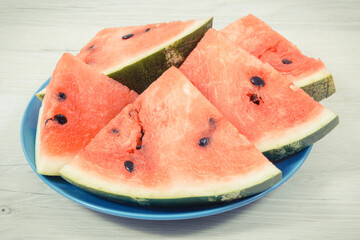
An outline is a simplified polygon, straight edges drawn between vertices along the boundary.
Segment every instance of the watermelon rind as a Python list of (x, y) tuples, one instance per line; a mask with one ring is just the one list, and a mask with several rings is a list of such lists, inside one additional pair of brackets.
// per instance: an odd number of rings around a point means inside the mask
[[(36, 132), (35, 147), (35, 163), (39, 158), (40, 160), (39, 156), (40, 142), (40, 128), (41, 130), (40, 123), (42, 121), (40, 121), (42, 114), (43, 110), (43, 106), (41, 106), (39, 110), (38, 117)], [(37, 165), (36, 163), (35, 165)]]
[(331, 74), (327, 72), (324, 73), (326, 74), (316, 73), (307, 78), (303, 81), (294, 81), (294, 84), (301, 88), (316, 101), (320, 101), (332, 95), (336, 92), (335, 84), (333, 78)]
[(288, 157), (300, 151), (313, 144), (322, 138), (326, 135), (339, 124), (339, 117), (334, 113), (328, 109), (324, 109), (324, 111), (315, 119), (307, 123), (298, 126), (292, 129), (287, 132), (283, 132), (280, 134), (278, 134), (279, 138), (275, 136), (265, 138), (261, 141), (253, 144), (270, 160), (273, 161), (277, 161)]
[(209, 182), (197, 191), (188, 186), (181, 186), (178, 191), (168, 190), (152, 192), (150, 188), (143, 190), (140, 185), (138, 189), (131, 189), (123, 184), (112, 185), (106, 181), (85, 169), (81, 169), (68, 163), (60, 171), (60, 176), (70, 183), (86, 191), (96, 195), (102, 197), (112, 200), (141, 205), (147, 205), (165, 207), (174, 207), (193, 206), (206, 204), (223, 203), (250, 196), (264, 191), (272, 187), (282, 179), (282, 172), (273, 165), (269, 164), (260, 172), (249, 173), (246, 177), (241, 176), (229, 182), (224, 175), (224, 181), (223, 185), (218, 178), (214, 184), (209, 178)]
[(170, 67), (173, 66), (179, 67), (208, 30), (212, 27), (213, 18), (196, 21), (192, 27), (187, 29), (181, 34), (153, 50), (116, 68), (105, 71), (104, 74), (120, 82), (140, 94), (142, 92), (165, 71)]
[(44, 97), (45, 97), (46, 89), (46, 88), (43, 89), (39, 91), (39, 92), (35, 94), (37, 98), (41, 101), (43, 101)]

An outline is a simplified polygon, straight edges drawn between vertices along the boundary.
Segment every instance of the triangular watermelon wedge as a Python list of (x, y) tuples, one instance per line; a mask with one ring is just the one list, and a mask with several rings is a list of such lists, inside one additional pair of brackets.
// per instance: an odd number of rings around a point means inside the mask
[(180, 69), (197, 88), (228, 118), (231, 123), (271, 160), (279, 160), (291, 155), (314, 143), (332, 130), (339, 122), (338, 116), (315, 101), (302, 90), (289, 81), (286, 76), (282, 75), (269, 65), (263, 63), (252, 55), (230, 42), (218, 31), (211, 29), (205, 35), (198, 45), (183, 64)]
[(36, 140), (36, 166), (38, 174), (49, 175), (58, 175), (58, 171), (68, 160), (73, 158), (82, 148), (86, 146), (97, 133), (102, 128), (113, 118), (128, 104), (134, 101), (138, 94), (133, 91), (130, 91), (127, 87), (109, 78), (93, 69), (71, 54), (64, 54), (57, 64), (47, 89), (46, 93), (39, 116)]
[(136, 26), (108, 28), (104, 29), (97, 33), (93, 39), (83, 47), (77, 56), (95, 69), (120, 82), (139, 93), (143, 91), (165, 71), (172, 66), (179, 66), (197, 44), (208, 29), (212, 27), (212, 18), (200, 20), (176, 21)]
[(244, 49), (265, 63), (268, 63), (283, 75), (291, 76), (291, 81), (297, 86), (301, 88), (317, 101), (324, 99), (335, 93), (335, 84), (332, 76), (327, 70), (323, 62), (319, 60), (305, 56), (296, 46), (281, 35), (260, 19), (250, 14), (228, 25), (221, 31), (227, 40)]
[[(139, 93), (143, 91), (165, 71), (172, 66), (180, 66), (204, 35), (206, 31), (212, 27), (212, 18), (207, 19), (183, 21), (176, 21), (136, 26), (106, 28), (98, 32), (81, 50), (76, 56), (96, 70), (118, 81)], [(42, 101), (46, 92), (46, 88), (35, 95)]]
[(172, 67), (139, 96), (134, 103), (130, 104), (105, 127), (97, 135), (75, 159), (64, 166), (60, 171), (61, 176), (71, 183), (95, 194), (109, 198), (140, 203), (167, 206), (192, 205), (213, 202), (224, 202), (254, 194), (266, 190), (278, 182), (281, 178), (281, 172), (258, 151), (245, 137), (239, 134), (237, 130), (181, 73), (177, 68)]

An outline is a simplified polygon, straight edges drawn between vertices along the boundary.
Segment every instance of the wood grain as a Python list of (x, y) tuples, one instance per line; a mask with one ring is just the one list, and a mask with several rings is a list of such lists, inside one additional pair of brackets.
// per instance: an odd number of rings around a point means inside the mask
[[(359, 162), (360, 136), (360, 83), (357, 78), (360, 74), (359, 48), (360, 30), (360, 1), (354, 1), (227, 1), (88, 1), (22, 1), (0, 0), (0, 105), (1, 109), (0, 128), (1, 135), (0, 142), (0, 239), (99, 239), (278, 239), (360, 239), (360, 166)], [(298, 172), (285, 184), (264, 198), (252, 204), (230, 212), (200, 219), (173, 222), (143, 221), (114, 217), (89, 210), (57, 194), (38, 178), (27, 163), (21, 149), (19, 136), (21, 117), (30, 98), (37, 88), (50, 76), (55, 65), (63, 52), (75, 53), (99, 30), (105, 27), (132, 25), (175, 20), (182, 20), (214, 16), (214, 27), (220, 29), (240, 17), (250, 13), (255, 14), (296, 44), (308, 55), (321, 58), (334, 77), (338, 93), (321, 103), (340, 115), (340, 126), (315, 145), (308, 159)]]

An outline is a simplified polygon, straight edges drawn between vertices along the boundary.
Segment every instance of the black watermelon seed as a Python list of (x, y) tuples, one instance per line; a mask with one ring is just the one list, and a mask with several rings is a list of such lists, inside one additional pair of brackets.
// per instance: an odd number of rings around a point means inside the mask
[(210, 138), (203, 138), (199, 140), (198, 144), (199, 146), (204, 147), (209, 144), (210, 140)]
[(252, 84), (259, 87), (263, 87), (265, 84), (264, 80), (261, 78), (257, 76), (254, 76), (250, 79)]
[(147, 32), (151, 29), (149, 28), (148, 28), (144, 31)]
[(67, 120), (65, 116), (60, 114), (58, 114), (54, 116), (54, 120), (58, 122), (58, 123), (62, 125), (67, 123)]
[(120, 132), (116, 129), (114, 128), (110, 130), (112, 134), (113, 133), (116, 134)]
[(252, 94), (250, 97), (250, 101), (251, 101), (255, 104), (259, 105), (260, 103), (260, 101), (257, 95), (258, 94)]
[(134, 165), (132, 161), (126, 161), (125, 160), (124, 165), (127, 171), (131, 172), (130, 173), (134, 171)]
[(65, 93), (63, 92), (59, 92), (57, 96), (58, 101), (61, 101), (59, 102), (65, 101), (67, 97)]
[(214, 125), (215, 123), (215, 119), (214, 118), (210, 118), (209, 121), (210, 125)]
[(136, 146), (137, 151), (138, 150), (142, 148), (142, 145), (137, 145), (139, 146)]
[(45, 122), (45, 127), (46, 125), (49, 120), (53, 121), (53, 119), (51, 118), (47, 119)]
[(293, 62), (291, 60), (287, 59), (283, 58), (285, 59), (282, 59), (282, 63), (285, 64), (290, 64)]
[(87, 49), (91, 49), (94, 48), (94, 45), (92, 45)]
[(140, 138), (140, 140), (141, 142), (145, 133), (144, 132), (142, 128), (141, 130), (141, 134), (142, 134)]
[(134, 34), (129, 34), (125, 35), (121, 38), (125, 40), (130, 38), (134, 36)]

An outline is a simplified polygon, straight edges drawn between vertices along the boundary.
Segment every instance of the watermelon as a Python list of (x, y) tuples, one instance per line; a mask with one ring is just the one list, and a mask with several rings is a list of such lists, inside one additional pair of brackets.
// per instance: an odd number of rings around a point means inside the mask
[[(103, 73), (120, 82), (139, 93), (143, 91), (167, 69), (172, 66), (180, 66), (208, 29), (212, 27), (212, 18), (204, 20), (176, 21), (165, 23), (161, 23), (136, 26), (106, 28), (97, 33), (93, 39), (85, 45), (77, 55), (84, 62), (98, 71)], [(35, 95), (42, 101), (47, 89), (43, 89)]]
[(47, 92), (43, 101), (39, 117), (36, 138), (36, 166), (38, 174), (49, 175), (58, 175), (58, 171), (68, 160), (73, 158), (82, 148), (86, 146), (97, 133), (102, 128), (113, 118), (128, 104), (134, 101), (138, 94), (128, 88), (98, 72), (71, 54), (64, 54), (57, 64), (49, 84), (47, 87)]
[(306, 56), (292, 43), (275, 31), (263, 21), (252, 15), (241, 18), (227, 26), (221, 31), (227, 39), (250, 53), (265, 63), (268, 63), (283, 75), (291, 76), (294, 84), (301, 88), (317, 101), (324, 99), (335, 93), (335, 86), (332, 76), (327, 70), (321, 60), (317, 60)]
[(97, 33), (93, 39), (83, 47), (77, 56), (87, 64), (95, 69), (120, 82), (139, 93), (143, 91), (167, 69), (172, 66), (179, 66), (185, 59), (205, 33), (212, 25), (212, 18), (203, 20), (177, 21), (166, 23), (151, 24), (140, 26), (135, 26), (111, 28), (104, 29)]
[(281, 179), (281, 172), (269, 161), (243, 136), (239, 134), (237, 130), (181, 73), (177, 68), (171, 67), (156, 81), (136, 99), (134, 103), (127, 106), (97, 134), (85, 148), (71, 161), (66, 164), (60, 171), (61, 176), (71, 183), (85, 190), (104, 197), (146, 205), (177, 206), (229, 201), (257, 193), (269, 188)]
[(263, 64), (260, 60), (226, 39), (222, 34), (211, 28), (182, 65), (180, 69), (184, 74), (224, 115), (228, 120), (260, 150), (270, 159), (275, 161), (291, 155), (314, 143), (333, 129), (338, 123), (338, 116), (315, 101), (302, 90), (289, 81), (286, 76), (281, 74), (268, 64)]

